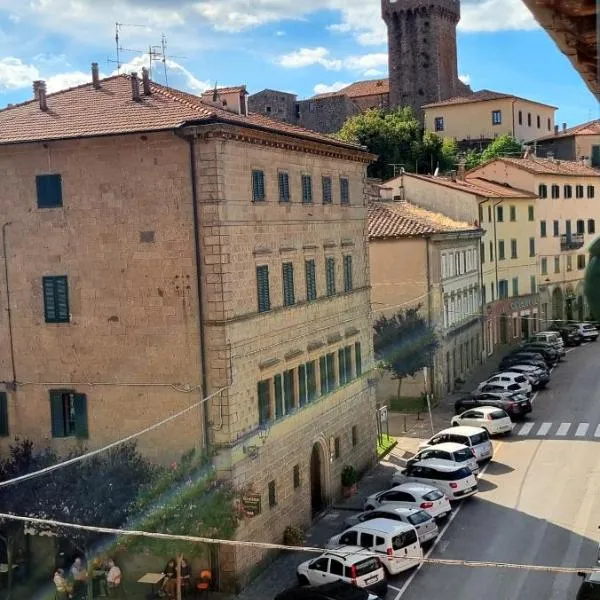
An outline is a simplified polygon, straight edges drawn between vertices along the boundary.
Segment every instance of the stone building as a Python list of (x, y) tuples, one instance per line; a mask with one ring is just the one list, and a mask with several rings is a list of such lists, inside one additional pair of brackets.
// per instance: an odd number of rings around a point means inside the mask
[[(375, 319), (381, 315), (391, 316), (401, 309), (421, 305), (422, 313), (439, 336), (440, 344), (435, 357), (431, 377), (431, 390), (438, 398), (453, 390), (457, 377), (465, 377), (481, 360), (482, 353), (481, 288), (479, 253), (481, 230), (466, 222), (455, 221), (437, 212), (429, 211), (402, 200), (382, 200), (369, 205), (369, 234), (373, 311)], [(424, 378), (420, 375), (403, 383), (402, 394), (417, 397), (425, 388)], [(395, 395), (397, 385), (386, 376), (379, 384), (378, 391), (382, 402)]]
[(535, 155), (540, 158), (553, 158), (561, 160), (582, 161), (595, 168), (600, 168), (600, 118), (568, 128), (564, 122), (561, 131), (556, 125), (553, 133), (531, 140), (528, 145), (535, 151)]
[[(140, 449), (158, 461), (170, 461), (194, 446), (214, 452), (219, 476), (239, 491), (252, 491), (256, 516), (241, 523), (238, 538), (280, 543), (286, 525), (305, 526), (341, 492), (340, 474), (345, 464), (365, 471), (375, 460), (375, 401), (367, 376), (373, 361), (365, 198), (365, 166), (373, 157), (358, 147), (261, 116), (247, 114), (243, 86), (204, 99), (150, 82), (146, 74), (99, 79), (96, 65), (90, 83), (46, 96), (44, 82), (36, 82), (36, 99), (0, 111), (1, 222), (5, 250), (1, 281), (0, 333), (6, 342), (0, 352), (0, 419), (3, 449), (17, 435), (64, 453), (75, 447), (96, 448), (142, 429), (223, 390), (204, 405), (139, 439)], [(264, 552), (222, 549), (220, 581), (239, 586)]]

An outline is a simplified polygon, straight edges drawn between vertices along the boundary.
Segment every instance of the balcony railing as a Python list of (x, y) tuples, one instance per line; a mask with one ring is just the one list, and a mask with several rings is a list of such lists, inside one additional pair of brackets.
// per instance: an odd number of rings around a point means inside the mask
[(565, 234), (560, 236), (560, 243), (561, 251), (570, 250), (575, 250), (581, 248), (584, 244), (584, 235), (579, 233), (573, 233), (571, 234)]

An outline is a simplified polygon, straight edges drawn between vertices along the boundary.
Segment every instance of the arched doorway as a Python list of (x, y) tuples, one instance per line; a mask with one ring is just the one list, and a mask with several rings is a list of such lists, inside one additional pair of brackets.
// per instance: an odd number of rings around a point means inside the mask
[(561, 287), (556, 287), (552, 293), (552, 320), (563, 320), (563, 293)]
[(323, 453), (321, 444), (317, 442), (313, 446), (311, 454), (310, 465), (311, 500), (311, 511), (313, 517), (319, 513), (325, 508), (324, 489), (324, 466)]

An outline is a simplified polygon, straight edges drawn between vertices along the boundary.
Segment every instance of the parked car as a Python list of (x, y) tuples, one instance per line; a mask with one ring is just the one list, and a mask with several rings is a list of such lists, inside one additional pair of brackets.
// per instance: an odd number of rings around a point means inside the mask
[(527, 377), (520, 373), (508, 371), (505, 371), (491, 376), (485, 381), (479, 384), (477, 389), (478, 391), (487, 385), (494, 384), (503, 385), (518, 384), (518, 389), (512, 388), (517, 391), (526, 395), (530, 395), (532, 391), (532, 387)]
[(490, 440), (489, 435), (486, 430), (479, 427), (460, 426), (446, 429), (439, 432), (427, 441), (419, 445), (419, 449), (428, 448), (444, 442), (454, 442), (463, 444), (473, 449), (478, 462), (482, 462), (493, 457), (493, 447)]
[(583, 572), (578, 572), (578, 575), (583, 579), (577, 593), (576, 600), (600, 600), (600, 571), (594, 571), (589, 573)]
[(544, 367), (543, 369), (537, 366), (520, 364), (514, 364), (507, 368), (493, 373), (492, 376), (500, 374), (507, 371), (511, 372), (520, 373), (527, 378), (533, 389), (541, 389), (545, 387), (550, 380), (550, 372)]
[(287, 589), (275, 596), (274, 600), (381, 600), (380, 598), (364, 589), (355, 586), (341, 580), (317, 586), (298, 586)]
[(563, 356), (565, 355), (565, 351), (564, 342), (558, 332), (552, 331), (543, 331), (535, 334), (529, 338), (528, 343), (540, 343), (549, 344), (556, 348), (559, 353)]
[(449, 465), (466, 466), (476, 475), (479, 471), (479, 467), (473, 449), (463, 444), (452, 442), (446, 442), (418, 451), (415, 455), (405, 463), (409, 466), (420, 460), (432, 459), (443, 460)]
[(527, 397), (531, 397), (531, 392), (523, 394), (521, 384), (515, 383), (503, 382), (485, 383), (485, 381), (481, 388), (477, 388), (470, 393), (474, 396), (478, 396), (483, 393), (495, 393), (504, 394), (505, 397), (509, 397), (515, 394), (521, 394)]
[(407, 483), (371, 495), (364, 501), (364, 510), (372, 510), (381, 506), (387, 506), (415, 508), (420, 508), (424, 510), (431, 516), (436, 519), (442, 519), (449, 515), (451, 511), (451, 506), (448, 499), (445, 494), (438, 489), (430, 485)]
[(508, 364), (530, 364), (534, 366), (538, 366), (547, 370), (551, 368), (552, 364), (548, 365), (548, 364), (542, 355), (537, 352), (526, 352), (522, 350), (515, 350), (502, 359), (499, 368), (506, 369)]
[(590, 323), (577, 323), (575, 325), (585, 341), (596, 341), (599, 335), (599, 331), (594, 324)]
[(554, 366), (560, 361), (560, 353), (550, 344), (539, 342), (531, 343), (527, 342), (519, 349), (526, 351), (531, 351), (536, 352), (542, 355), (548, 366)]
[(359, 546), (367, 549), (378, 555), (389, 576), (414, 568), (421, 564), (423, 555), (415, 526), (402, 522), (383, 518), (379, 518), (355, 525), (344, 532), (331, 538), (325, 547), (338, 551), (348, 546)]
[(434, 459), (420, 461), (395, 472), (392, 478), (392, 485), (400, 485), (408, 482), (421, 483), (434, 486), (444, 493), (451, 500), (459, 500), (476, 494), (478, 490), (477, 480), (469, 468), (462, 466), (449, 466), (445, 462)]
[(481, 427), (487, 430), (489, 435), (503, 435), (511, 433), (514, 426), (509, 416), (504, 410), (488, 406), (484, 406), (478, 408), (470, 409), (459, 415), (455, 416), (451, 419), (452, 426), (459, 426), (464, 425), (477, 427)]
[(567, 327), (561, 327), (558, 331), (562, 338), (565, 346), (575, 347), (580, 345), (583, 341), (583, 336), (580, 332), (578, 328), (574, 326)]
[(500, 393), (492, 392), (489, 392), (474, 396), (463, 397), (455, 402), (455, 414), (459, 414), (471, 408), (483, 406), (490, 406), (502, 409), (506, 412), (513, 421), (524, 418), (524, 416), (532, 411), (532, 406), (530, 401), (526, 396), (519, 394), (513, 394), (507, 395)]
[(326, 551), (318, 557), (301, 563), (297, 568), (297, 577), (300, 585), (321, 585), (340, 580), (360, 588), (364, 588), (378, 596), (385, 597), (387, 590), (387, 582), (384, 568), (379, 558), (374, 553), (359, 547), (346, 546), (335, 551), (331, 550)]
[(434, 518), (424, 510), (419, 508), (412, 508), (398, 507), (391, 505), (383, 505), (376, 509), (366, 511), (347, 517), (344, 521), (343, 526), (344, 530), (348, 529), (358, 524), (375, 519), (385, 518), (391, 520), (400, 521), (414, 526), (417, 532), (419, 542), (422, 546), (434, 540), (439, 534), (438, 526)]

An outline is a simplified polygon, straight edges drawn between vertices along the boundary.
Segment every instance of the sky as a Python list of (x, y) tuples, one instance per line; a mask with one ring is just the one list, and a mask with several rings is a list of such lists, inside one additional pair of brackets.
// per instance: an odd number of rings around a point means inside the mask
[[(250, 94), (268, 88), (296, 93), (301, 98), (336, 89), (354, 81), (387, 76), (387, 38), (378, 0), (0, 0), (0, 107), (30, 99), (32, 80), (45, 79), (49, 92), (91, 81), (90, 64), (98, 61), (102, 76), (112, 75), (116, 69), (115, 23), (121, 24), (118, 28), (122, 72), (136, 70), (149, 63), (148, 47), (160, 45), (165, 35), (168, 85), (197, 93), (210, 87), (246, 84)], [(459, 74), (474, 90), (487, 89), (507, 93), (557, 106), (556, 122), (572, 125), (600, 117), (600, 107), (574, 68), (532, 17), (521, 0), (462, 0), (458, 32)], [(154, 61), (151, 78), (164, 83), (164, 63)]]

